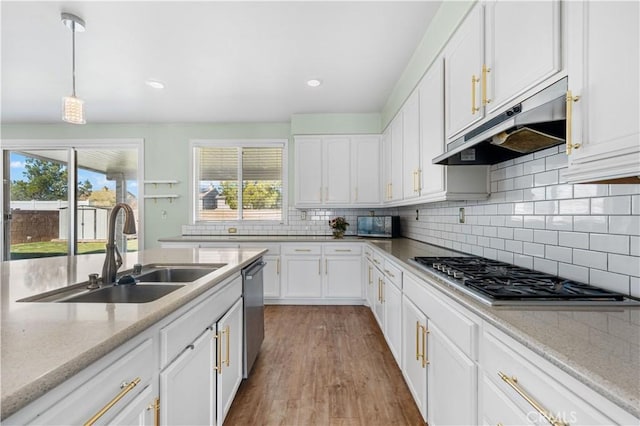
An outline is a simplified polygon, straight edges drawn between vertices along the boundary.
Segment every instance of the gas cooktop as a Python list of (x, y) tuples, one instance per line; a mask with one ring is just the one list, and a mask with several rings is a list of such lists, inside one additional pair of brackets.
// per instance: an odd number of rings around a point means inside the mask
[(640, 301), (621, 294), (582, 283), (498, 261), (475, 256), (466, 257), (415, 257), (412, 261), (422, 268), (435, 273), (457, 288), (476, 299), (493, 306), (506, 305), (549, 305), (553, 304), (570, 305), (605, 305), (636, 304), (640, 305)]

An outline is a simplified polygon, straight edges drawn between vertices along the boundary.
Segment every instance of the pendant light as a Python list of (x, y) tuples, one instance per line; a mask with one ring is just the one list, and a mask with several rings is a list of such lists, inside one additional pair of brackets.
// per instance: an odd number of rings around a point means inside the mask
[(75, 124), (85, 124), (86, 122), (84, 116), (84, 101), (76, 97), (76, 89), (75, 58), (75, 32), (85, 32), (85, 23), (81, 18), (69, 13), (62, 13), (61, 16), (62, 23), (70, 29), (72, 33), (72, 84), (73, 90), (72, 95), (63, 98), (63, 121)]

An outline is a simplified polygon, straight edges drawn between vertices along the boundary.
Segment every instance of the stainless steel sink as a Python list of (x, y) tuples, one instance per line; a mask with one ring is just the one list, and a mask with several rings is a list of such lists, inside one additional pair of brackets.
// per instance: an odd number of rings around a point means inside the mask
[(57, 301), (61, 303), (147, 303), (158, 299), (180, 288), (184, 287), (184, 285), (165, 284), (146, 284), (142, 285), (120, 285), (102, 288)]
[(143, 282), (192, 282), (216, 270), (218, 268), (197, 268), (175, 267), (165, 267), (153, 270), (133, 277), (138, 281)]

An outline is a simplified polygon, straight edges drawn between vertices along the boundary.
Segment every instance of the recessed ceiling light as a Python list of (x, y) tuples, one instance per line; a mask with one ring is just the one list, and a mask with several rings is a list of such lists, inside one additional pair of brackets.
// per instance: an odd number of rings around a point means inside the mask
[(147, 80), (145, 83), (150, 87), (154, 88), (155, 89), (163, 89), (165, 88), (165, 84), (159, 81), (155, 80)]
[(307, 85), (311, 87), (317, 87), (321, 85), (322, 83), (322, 81), (318, 79), (312, 79), (307, 81)]

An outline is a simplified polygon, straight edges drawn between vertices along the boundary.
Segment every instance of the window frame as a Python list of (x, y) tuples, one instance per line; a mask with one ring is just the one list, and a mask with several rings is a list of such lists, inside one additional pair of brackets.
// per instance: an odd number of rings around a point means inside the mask
[[(0, 139), (0, 154), (4, 163), (8, 156), (4, 153), (8, 151), (35, 150), (67, 150), (67, 166), (69, 170), (67, 180), (68, 188), (77, 188), (77, 151), (88, 149), (103, 149), (107, 147), (111, 149), (136, 149), (138, 154), (137, 162), (138, 166), (138, 225), (137, 229), (138, 243), (138, 251), (144, 250), (144, 202), (145, 198), (144, 183), (145, 178), (144, 171), (144, 139), (140, 138), (80, 138), (76, 139)], [(76, 250), (77, 228), (77, 192), (69, 190), (68, 203), (75, 207), (69, 210), (68, 226), (69, 232), (68, 249), (67, 256), (77, 256)], [(0, 187), (0, 198), (3, 217), (0, 229), (0, 260), (4, 260), (9, 252), (5, 250), (5, 223), (4, 219), (5, 209), (5, 198), (9, 189), (9, 182)], [(73, 165), (73, 173), (71, 173), (70, 165)], [(8, 168), (8, 163), (3, 165)]]
[[(288, 157), (288, 139), (280, 138), (270, 138), (268, 139), (194, 139), (189, 141), (189, 194), (190, 224), (194, 225), (203, 224), (260, 225), (286, 225), (288, 221), (288, 209), (289, 187), (288, 174), (289, 170)], [(199, 187), (198, 181), (199, 173), (199, 164), (196, 152), (196, 148), (282, 148), (282, 214), (280, 220), (247, 220), (240, 218), (233, 220), (198, 220), (198, 205), (199, 199), (197, 191)], [(240, 170), (240, 161), (237, 166)]]

